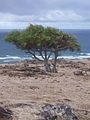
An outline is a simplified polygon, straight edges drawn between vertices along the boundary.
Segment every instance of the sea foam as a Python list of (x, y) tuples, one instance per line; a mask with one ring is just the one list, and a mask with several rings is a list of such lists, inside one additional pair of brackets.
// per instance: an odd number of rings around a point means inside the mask
[[(31, 60), (35, 58), (28, 56), (15, 56), (7, 55), (3, 57), (0, 57), (0, 63), (5, 63), (18, 61), (27, 60)], [(90, 53), (81, 53), (77, 55), (68, 55), (58, 56), (58, 59), (86, 59), (90, 58)], [(43, 60), (42, 57), (37, 55), (38, 58), (42, 60)], [(51, 59), (50, 60), (54, 58), (54, 56), (53, 56), (49, 58)]]

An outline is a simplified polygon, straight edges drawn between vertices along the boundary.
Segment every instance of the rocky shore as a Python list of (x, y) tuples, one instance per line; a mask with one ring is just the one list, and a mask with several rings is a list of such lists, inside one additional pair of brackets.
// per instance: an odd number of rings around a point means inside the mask
[[(1, 106), (0, 113), (0, 120), (41, 120), (39, 119), (46, 120), (75, 120), (90, 120), (90, 61), (89, 59), (77, 60), (65, 60), (61, 59), (63, 60), (58, 60), (57, 69), (58, 69), (58, 73), (47, 73), (44, 71), (44, 67), (42, 62), (34, 61), (30, 61), (18, 62), (14, 64), (1, 64), (0, 67), (0, 108)], [(50, 114), (52, 118), (45, 118), (45, 114), (48, 115)], [(65, 112), (68, 110), (65, 108), (68, 108), (69, 113)], [(41, 113), (43, 113), (43, 117)], [(70, 116), (67, 115), (70, 114)], [(59, 118), (58, 116), (59, 113)]]

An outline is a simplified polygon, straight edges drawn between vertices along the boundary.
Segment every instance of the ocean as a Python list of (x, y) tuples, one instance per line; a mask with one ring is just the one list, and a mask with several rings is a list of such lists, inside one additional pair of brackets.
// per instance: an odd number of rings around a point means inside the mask
[[(26, 53), (25, 52), (21, 50), (16, 48), (16, 46), (10, 43), (7, 43), (5, 40), (6, 35), (12, 30), (0, 30), (0, 63), (9, 63), (19, 61), (28, 59), (32, 59), (31, 55)], [(90, 58), (90, 30), (81, 30), (71, 29), (73, 30), (69, 29), (65, 30), (67, 29), (63, 30), (64, 31), (70, 34), (72, 34), (76, 36), (78, 42), (80, 43), (81, 47), (81, 51), (80, 53), (76, 53), (66, 52), (62, 53), (62, 55), (57, 58), (61, 58), (74, 59), (79, 59)]]

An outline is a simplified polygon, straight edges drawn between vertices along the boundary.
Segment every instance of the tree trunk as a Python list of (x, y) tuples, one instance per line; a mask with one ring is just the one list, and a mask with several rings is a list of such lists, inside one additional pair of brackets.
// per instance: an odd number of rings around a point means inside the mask
[(44, 54), (45, 52), (45, 57), (44, 61), (45, 71), (47, 72), (51, 72), (51, 67), (49, 63), (48, 62), (49, 59), (47, 57), (47, 51), (45, 49)]
[(54, 62), (52, 64), (53, 66), (52, 71), (53, 73), (57, 73), (56, 63), (57, 63), (58, 51), (56, 49), (54, 52), (55, 59), (54, 57)]
[(48, 62), (48, 60), (44, 60), (45, 71), (47, 72), (51, 72), (51, 66)]

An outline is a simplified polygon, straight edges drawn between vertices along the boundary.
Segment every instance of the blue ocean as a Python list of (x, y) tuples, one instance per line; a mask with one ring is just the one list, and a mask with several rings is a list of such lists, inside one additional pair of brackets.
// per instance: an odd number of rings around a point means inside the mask
[[(12, 30), (0, 30), (0, 63), (9, 63), (19, 61), (21, 60), (32, 59), (31, 55), (26, 53), (25, 52), (21, 50), (16, 48), (15, 45), (10, 44), (12, 43), (7, 43), (5, 40), (6, 35)], [(67, 29), (69, 30), (62, 30), (70, 34), (72, 34), (76, 36), (78, 42), (80, 43), (81, 47), (81, 51), (82, 52), (78, 53), (65, 52), (60, 56), (58, 58), (76, 59), (79, 59), (90, 58), (90, 30), (80, 30), (72, 29), (74, 30)]]

